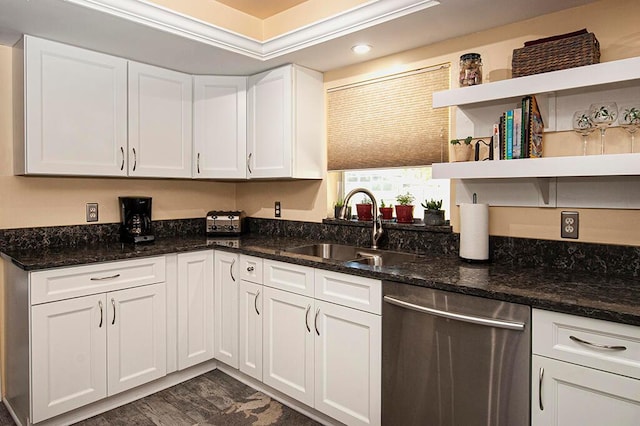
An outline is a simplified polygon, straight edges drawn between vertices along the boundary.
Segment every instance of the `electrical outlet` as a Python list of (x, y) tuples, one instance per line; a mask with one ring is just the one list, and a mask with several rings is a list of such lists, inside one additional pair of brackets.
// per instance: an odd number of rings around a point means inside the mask
[(97, 222), (98, 220), (98, 203), (87, 203), (86, 206), (86, 221), (89, 222)]
[(574, 211), (561, 211), (561, 238), (567, 238), (578, 239), (579, 223), (579, 213)]
[(275, 204), (274, 213), (276, 218), (282, 217), (281, 216), (281, 203), (278, 201), (276, 201)]

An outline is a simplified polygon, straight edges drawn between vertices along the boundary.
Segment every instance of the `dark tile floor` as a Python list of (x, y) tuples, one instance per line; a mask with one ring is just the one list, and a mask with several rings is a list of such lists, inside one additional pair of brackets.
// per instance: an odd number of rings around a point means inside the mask
[[(175, 386), (76, 424), (82, 426), (129, 425), (152, 426), (157, 425), (176, 426), (207, 425), (233, 426), (256, 425), (262, 426), (273, 425), (310, 426), (318, 423), (270, 398), (264, 394), (241, 383), (218, 370), (210, 372)], [(14, 425), (4, 405), (0, 403), (0, 425)]]

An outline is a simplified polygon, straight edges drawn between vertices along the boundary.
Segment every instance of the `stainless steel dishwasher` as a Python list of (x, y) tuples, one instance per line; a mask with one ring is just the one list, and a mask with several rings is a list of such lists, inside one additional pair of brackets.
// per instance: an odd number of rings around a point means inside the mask
[(530, 424), (530, 307), (511, 303), (397, 283), (383, 282), (384, 299), (382, 314), (383, 331), (382, 356), (382, 425), (459, 426), (521, 426)]

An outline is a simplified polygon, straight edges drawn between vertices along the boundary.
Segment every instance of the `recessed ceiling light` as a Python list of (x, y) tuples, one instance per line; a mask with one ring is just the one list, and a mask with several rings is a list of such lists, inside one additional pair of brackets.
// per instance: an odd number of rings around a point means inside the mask
[(357, 44), (359, 45), (355, 45), (352, 47), (352, 51), (357, 54), (365, 54), (369, 52), (372, 48), (373, 47), (367, 44)]

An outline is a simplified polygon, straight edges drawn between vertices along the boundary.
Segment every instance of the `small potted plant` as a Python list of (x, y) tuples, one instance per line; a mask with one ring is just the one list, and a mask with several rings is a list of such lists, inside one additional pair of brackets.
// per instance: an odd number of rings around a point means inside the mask
[(339, 220), (341, 211), (344, 206), (344, 199), (340, 198), (338, 198), (338, 199), (334, 204), (334, 217)]
[(398, 223), (413, 223), (414, 220), (413, 215), (414, 206), (411, 204), (414, 200), (414, 197), (408, 192), (405, 194), (401, 194), (396, 197), (397, 204), (395, 206), (396, 214), (396, 218)]
[(381, 215), (383, 220), (392, 220), (393, 214), (393, 206), (386, 206), (384, 200), (381, 200), (381, 205), (379, 209)]
[(453, 161), (456, 162), (469, 161), (473, 156), (473, 150), (471, 144), (473, 137), (469, 136), (464, 139), (452, 139), (450, 142), (453, 148)]
[(425, 203), (420, 203), (424, 208), (424, 221), (425, 225), (439, 226), (445, 224), (444, 214), (444, 210), (441, 210), (442, 204), (442, 200), (430, 199), (432, 200), (425, 200)]
[(362, 201), (356, 204), (357, 213), (359, 221), (372, 221), (373, 217), (372, 210), (372, 201), (367, 197), (363, 197)]

